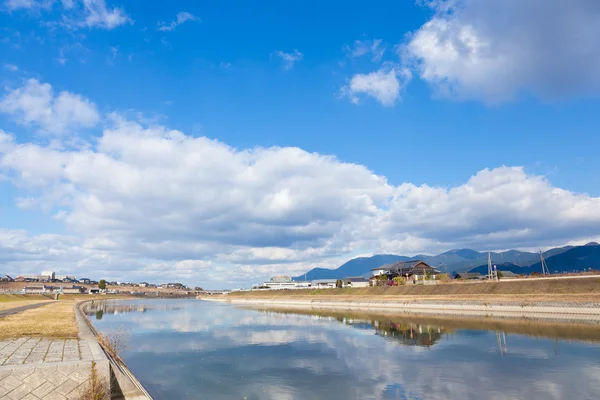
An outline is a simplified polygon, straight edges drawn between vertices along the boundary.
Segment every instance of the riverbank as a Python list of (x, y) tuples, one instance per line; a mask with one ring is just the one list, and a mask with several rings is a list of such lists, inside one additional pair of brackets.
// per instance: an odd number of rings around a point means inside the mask
[(432, 315), (454, 315), (484, 317), (517, 318), (532, 318), (600, 323), (600, 277), (587, 277), (574, 279), (553, 279), (537, 281), (521, 280), (498, 282), (472, 282), (444, 284), (426, 286), (414, 285), (394, 287), (374, 287), (350, 289), (315, 289), (299, 290), (238, 292), (223, 296), (201, 297), (206, 300), (223, 301), (245, 306), (274, 307), (376, 311), (392, 313), (416, 313)]

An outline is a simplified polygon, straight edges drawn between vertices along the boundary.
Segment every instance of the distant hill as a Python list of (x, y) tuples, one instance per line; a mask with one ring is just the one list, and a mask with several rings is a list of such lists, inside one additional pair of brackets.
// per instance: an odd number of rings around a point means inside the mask
[[(370, 273), (370, 270), (374, 268), (385, 264), (408, 260), (411, 258), (397, 255), (376, 255), (371, 257), (361, 257), (350, 260), (336, 269), (315, 268), (307, 272), (306, 277), (307, 280), (323, 279), (341, 279), (352, 276), (361, 276)], [(294, 277), (293, 280), (301, 281), (305, 279), (305, 275), (299, 275), (301, 276)]]
[[(441, 271), (452, 275), (458, 272), (479, 272), (483, 274), (487, 273), (487, 263), (488, 253), (467, 249), (455, 249), (433, 256), (424, 255), (420, 254), (412, 257), (386, 254), (352, 259), (336, 269), (315, 268), (309, 271), (306, 276), (306, 280), (323, 279), (340, 279), (351, 276), (367, 276), (373, 268), (386, 264), (414, 259), (421, 259)], [(578, 271), (592, 267), (600, 270), (600, 245), (592, 242), (584, 246), (567, 246), (551, 249), (543, 253), (551, 272), (557, 271), (562, 272)], [(528, 274), (534, 271), (541, 272), (539, 253), (511, 250), (502, 252), (492, 252), (491, 257), (498, 270), (502, 270)], [(295, 280), (305, 280), (304, 274), (293, 278)]]
[[(586, 245), (574, 247), (568, 250), (551, 257), (546, 258), (546, 262), (551, 273), (556, 271), (561, 272), (570, 272), (587, 270), (589, 267), (600, 271), (600, 244), (593, 242)], [(538, 262), (530, 266), (530, 270), (541, 272), (541, 262)]]
[[(501, 264), (494, 263), (496, 266), (498, 271), (510, 271), (516, 274), (529, 274), (529, 267), (526, 266), (524, 267), (510, 262), (500, 263)], [(485, 264), (469, 270), (469, 272), (475, 272), (484, 275), (488, 274), (488, 266), (489, 265)]]
[[(591, 268), (600, 270), (600, 244), (592, 242), (582, 246), (569, 246), (553, 249), (543, 253), (550, 272), (579, 272)], [(494, 263), (499, 271), (511, 271), (518, 274), (530, 274), (533, 272), (542, 272), (541, 262), (537, 254), (537, 262), (524, 266), (509, 262), (503, 263)], [(470, 270), (468, 272), (477, 272), (487, 274), (487, 263)]]

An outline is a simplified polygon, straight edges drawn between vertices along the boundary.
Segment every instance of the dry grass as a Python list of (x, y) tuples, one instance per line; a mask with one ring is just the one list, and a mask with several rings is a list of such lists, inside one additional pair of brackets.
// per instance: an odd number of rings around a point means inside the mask
[(600, 301), (600, 278), (583, 278), (577, 279), (501, 282), (472, 282), (432, 285), (411, 285), (391, 287), (379, 287), (331, 289), (319, 289), (241, 292), (230, 293), (227, 297), (244, 298), (308, 298), (312, 300), (354, 301), (365, 300), (389, 301), (406, 300), (422, 300), (426, 299), (439, 300), (520, 300), (543, 301), (547, 300), (556, 301)]
[(77, 337), (78, 331), (77, 325), (75, 320), (74, 301), (58, 301), (39, 308), (24, 311), (17, 314), (5, 317), (0, 319), (0, 338), (30, 336), (46, 337), (69, 338)]
[(128, 342), (128, 335), (124, 328), (120, 328), (115, 330), (111, 330), (103, 334), (99, 332), (96, 337), (99, 344), (114, 358), (118, 360), (122, 361), (119, 356), (120, 352), (127, 348)]
[(92, 362), (91, 373), (90, 378), (87, 383), (85, 387), (78, 398), (80, 400), (108, 400), (111, 398), (110, 391), (110, 387), (108, 383), (105, 379), (100, 376), (97, 371), (95, 362)]
[(27, 305), (40, 303), (44, 303), (50, 301), (47, 299), (45, 300), (26, 300), (16, 301), (4, 302), (0, 302), (0, 311), (4, 310), (23, 306)]

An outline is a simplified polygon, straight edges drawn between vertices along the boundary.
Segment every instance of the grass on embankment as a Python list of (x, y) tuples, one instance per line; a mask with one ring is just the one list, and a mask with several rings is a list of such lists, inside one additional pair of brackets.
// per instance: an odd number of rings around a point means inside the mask
[(28, 310), (2, 318), (0, 318), (0, 338), (18, 337), (27, 336), (61, 338), (72, 338), (77, 337), (78, 331), (77, 325), (75, 319), (74, 307), (75, 301), (62, 301), (52, 302), (42, 307)]
[(14, 308), (26, 305), (39, 303), (43, 302), (50, 301), (50, 298), (40, 295), (10, 294), (0, 294), (0, 311), (12, 308)]
[(600, 278), (581, 278), (579, 279), (527, 280), (496, 282), (465, 282), (441, 283), (437, 285), (411, 285), (356, 288), (284, 290), (242, 292), (231, 293), (226, 297), (237, 298), (270, 298), (274, 297), (287, 298), (293, 298), (302, 297), (331, 299), (333, 296), (349, 300), (355, 299), (380, 298), (391, 299), (395, 297), (435, 298), (442, 299), (504, 297), (548, 297), (566, 299), (586, 300), (591, 299), (600, 300)]
[[(16, 314), (0, 318), (0, 339), (6, 338), (35, 336), (36, 337), (63, 338), (72, 338), (77, 337), (78, 329), (75, 318), (75, 311), (74, 306), (77, 302), (85, 300), (99, 300), (132, 298), (131, 296), (123, 295), (118, 296), (65, 294), (60, 296), (60, 301), (55, 301), (47, 299), (48, 304), (38, 308), (23, 311)], [(18, 303), (23, 302), (30, 304), (43, 301), (39, 297), (46, 298), (42, 295), (27, 294), (29, 295), (0, 295), (0, 299), (7, 298), (3, 296), (23, 296), (25, 300), (21, 299), (15, 300), (4, 300), (0, 305), (4, 304), (9, 305), (5, 308), (19, 307)]]

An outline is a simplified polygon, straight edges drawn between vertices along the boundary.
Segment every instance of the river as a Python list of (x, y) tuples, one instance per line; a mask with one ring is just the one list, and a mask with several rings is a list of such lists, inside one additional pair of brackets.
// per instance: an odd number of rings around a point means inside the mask
[(238, 308), (229, 304), (189, 300), (135, 300), (131, 301), (108, 301), (95, 305), (96, 311), (90, 313), (90, 319), (101, 332), (116, 337), (125, 344), (120, 353), (126, 364), (155, 399), (300, 399), (435, 399), (564, 399), (575, 400), (600, 398), (600, 336), (598, 327), (563, 327), (526, 321), (522, 324), (450, 320), (421, 319), (412, 317), (327, 312), (271, 311)]

